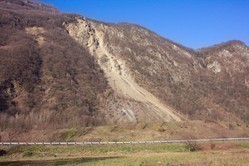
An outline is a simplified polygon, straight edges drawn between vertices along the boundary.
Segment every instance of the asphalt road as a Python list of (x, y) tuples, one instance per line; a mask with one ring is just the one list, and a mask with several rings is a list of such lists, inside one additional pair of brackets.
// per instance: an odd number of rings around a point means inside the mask
[(200, 139), (182, 140), (160, 140), (154, 141), (156, 140), (146, 141), (139, 141), (121, 142), (0, 142), (0, 146), (4, 146), (19, 145), (100, 145), (123, 144), (149, 144), (168, 143), (179, 143), (198, 142), (210, 142), (235, 141), (249, 141), (249, 138), (216, 138), (214, 139)]

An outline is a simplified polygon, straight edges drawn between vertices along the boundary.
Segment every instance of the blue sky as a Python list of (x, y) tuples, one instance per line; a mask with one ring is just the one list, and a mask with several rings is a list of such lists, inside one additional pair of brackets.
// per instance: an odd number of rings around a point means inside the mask
[(236, 39), (245, 42), (248, 46), (249, 42), (249, 0), (40, 0), (43, 2), (51, 4), (63, 12), (77, 13), (87, 17), (108, 22), (125, 22), (136, 23), (149, 29), (164, 37), (194, 49), (209, 46), (230, 40)]

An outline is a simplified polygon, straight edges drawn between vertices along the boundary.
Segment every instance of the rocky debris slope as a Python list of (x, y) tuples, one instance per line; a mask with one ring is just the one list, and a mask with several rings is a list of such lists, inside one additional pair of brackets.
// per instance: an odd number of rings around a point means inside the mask
[(179, 121), (181, 120), (178, 116), (174, 114), (174, 110), (164, 104), (157, 98), (152, 94), (145, 89), (138, 85), (135, 80), (132, 76), (132, 72), (130, 70), (126, 65), (126, 62), (121, 59), (118, 55), (114, 55), (109, 52), (106, 47), (107, 47), (104, 41), (105, 34), (103, 32), (99, 31), (89, 22), (84, 19), (78, 19), (76, 24), (72, 23), (65, 26), (70, 35), (78, 41), (82, 45), (86, 47), (96, 59), (98, 63), (104, 71), (107, 78), (109, 84), (112, 88), (119, 96), (125, 100), (130, 100), (138, 103), (146, 109), (142, 112), (131, 107), (127, 109), (125, 104), (122, 103), (120, 107), (116, 111), (125, 113), (131, 122), (144, 121), (141, 119), (137, 119), (141, 113), (146, 112), (150, 112), (150, 114), (155, 114), (150, 116), (150, 120), (154, 120), (153, 116), (157, 117), (156, 119), (167, 121), (174, 120)]

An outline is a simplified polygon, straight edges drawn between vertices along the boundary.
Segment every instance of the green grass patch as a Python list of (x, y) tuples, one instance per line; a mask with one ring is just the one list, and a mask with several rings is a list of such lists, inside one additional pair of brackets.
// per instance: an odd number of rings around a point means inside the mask
[(239, 145), (239, 147), (249, 149), (249, 142), (240, 142)]
[(22, 157), (33, 157), (38, 154), (34, 153), (36, 152), (31, 151), (25, 151), (24, 153), (23, 151)]
[(41, 156), (45, 154), (47, 155), (45, 156), (51, 156), (58, 155), (56, 156), (84, 155), (99, 156), (109, 154), (117, 153), (121, 154), (142, 153), (140, 152), (148, 153), (152, 153), (173, 152), (187, 152), (188, 150), (185, 144), (143, 144), (139, 145), (91, 145), (81, 146), (77, 145), (69, 146), (38, 146), (40, 145), (34, 146), (15, 146), (7, 147), (3, 148), (8, 152), (8, 155), (18, 154), (22, 154), (23, 157)]

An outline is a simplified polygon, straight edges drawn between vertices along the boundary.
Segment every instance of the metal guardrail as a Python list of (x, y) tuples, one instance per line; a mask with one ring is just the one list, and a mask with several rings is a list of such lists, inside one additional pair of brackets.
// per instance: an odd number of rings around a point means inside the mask
[(143, 141), (139, 141), (121, 142), (0, 142), (0, 146), (4, 146), (19, 145), (58, 145), (56, 146), (63, 145), (110, 145), (117, 144), (115, 145), (124, 144), (149, 144), (168, 143), (179, 143), (198, 142), (211, 142), (230, 141), (249, 141), (249, 138), (217, 138), (213, 139), (201, 139), (183, 140), (159, 140)]

